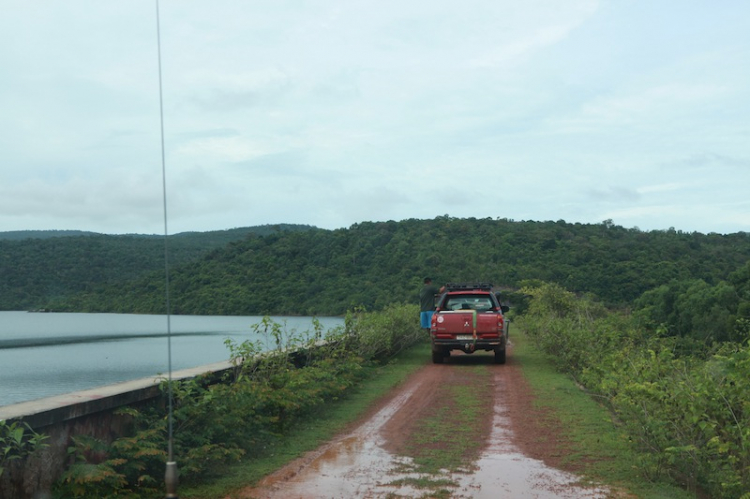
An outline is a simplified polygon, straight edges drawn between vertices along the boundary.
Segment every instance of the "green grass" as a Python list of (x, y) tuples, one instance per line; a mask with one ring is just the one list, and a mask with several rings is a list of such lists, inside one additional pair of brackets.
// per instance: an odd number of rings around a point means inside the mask
[(418, 489), (432, 489), (444, 487), (455, 487), (455, 482), (449, 479), (441, 478), (436, 479), (428, 475), (417, 478), (410, 478), (412, 477), (398, 479), (388, 482), (388, 485), (393, 486), (411, 486)]
[[(417, 370), (428, 362), (431, 357), (429, 344), (423, 343), (403, 352), (387, 365), (375, 368), (371, 368), (367, 378), (346, 398), (327, 405), (324, 411), (320, 411), (301, 422), (281, 440), (267, 448), (264, 455), (245, 458), (242, 462), (229, 466), (222, 472), (222, 476), (209, 483), (198, 486), (180, 486), (179, 494), (182, 499), (214, 499), (218, 497), (231, 497), (232, 492), (254, 484), (263, 477), (329, 440), (360, 417), (379, 399), (401, 383)], [(179, 455), (177, 461), (179, 468)]]
[(566, 437), (572, 441), (572, 452), (565, 458), (568, 463), (582, 465), (586, 476), (592, 480), (605, 483), (615, 488), (624, 489), (639, 498), (648, 499), (672, 499), (695, 498), (694, 494), (667, 483), (652, 483), (647, 481), (635, 465), (639, 457), (630, 444), (628, 437), (612, 419), (611, 414), (605, 406), (597, 402), (596, 398), (584, 392), (571, 377), (561, 374), (555, 370), (550, 359), (534, 347), (521, 331), (516, 330), (513, 340), (514, 346), (513, 355), (521, 364), (525, 376), (532, 387), (538, 405), (551, 409), (566, 429)]

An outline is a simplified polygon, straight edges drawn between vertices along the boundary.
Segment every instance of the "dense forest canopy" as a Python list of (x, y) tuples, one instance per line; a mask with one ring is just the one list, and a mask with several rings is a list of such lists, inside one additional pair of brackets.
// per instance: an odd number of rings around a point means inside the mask
[(102, 235), (93, 232), (70, 230), (23, 230), (21, 231), (8, 231), (0, 232), (0, 240), (14, 240), (37, 239), (43, 239), (61, 237), (84, 236), (93, 236)]
[[(151, 272), (164, 271), (164, 236), (144, 235), (107, 235), (74, 231), (14, 231), (0, 233), (0, 310), (20, 310), (46, 308), (50, 300), (63, 299), (80, 292), (88, 291), (99, 286), (130, 281)], [(250, 234), (267, 235), (279, 232), (311, 230), (310, 226), (281, 224), (198, 233), (190, 232), (170, 235), (168, 245), (171, 264), (177, 265), (197, 259), (214, 249), (225, 247), (229, 242), (239, 240)]]
[[(266, 235), (251, 234), (200, 254), (195, 248), (182, 250), (175, 239), (170, 251), (184, 256), (172, 259), (170, 295), (174, 314), (279, 314), (338, 315), (357, 305), (376, 311), (391, 303), (414, 302), (423, 277), (429, 275), (439, 282), (481, 279), (511, 291), (530, 279), (556, 283), (574, 292), (594, 294), (610, 305), (629, 306), (645, 292), (673, 282), (700, 281), (710, 288), (719, 285), (750, 260), (750, 235), (745, 232), (727, 235), (627, 229), (606, 221), (600, 224), (516, 221), (504, 219), (461, 219), (444, 216), (433, 219), (358, 223), (346, 229), (330, 230), (277, 231)], [(26, 247), (32, 255), (2, 296), (11, 295), (44, 278), (48, 289), (44, 299), (26, 304), (59, 310), (152, 313), (164, 313), (163, 255), (144, 255), (141, 240), (122, 239), (121, 253), (107, 253), (103, 247), (90, 246), (76, 254), (64, 252), (68, 260), (42, 261), (54, 253)], [(106, 274), (114, 267), (131, 267), (146, 259), (155, 264), (150, 273), (145, 268), (139, 276)], [(56, 244), (81, 244), (73, 239), (56, 239)], [(3, 261), (7, 265), (7, 251), (2, 249)], [(6, 301), (2, 304), (5, 309), (15, 308)], [(99, 238), (87, 239), (104, 244)]]

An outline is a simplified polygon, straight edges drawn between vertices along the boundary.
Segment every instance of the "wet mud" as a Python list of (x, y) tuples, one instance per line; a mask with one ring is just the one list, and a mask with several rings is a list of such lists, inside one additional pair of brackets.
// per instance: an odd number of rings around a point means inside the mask
[(261, 480), (256, 487), (248, 488), (235, 497), (262, 499), (270, 498), (301, 499), (428, 497), (437, 489), (416, 488), (412, 483), (425, 476), (414, 473), (410, 458), (400, 455), (396, 450), (411, 431), (420, 431), (413, 423), (419, 414), (433, 406), (437, 386), (457, 381), (457, 368), (451, 364), (472, 363), (486, 363), (491, 371), (492, 386), (489, 390), (494, 404), (492, 423), (487, 429), (486, 443), (479, 458), (460, 473), (445, 473), (443, 477), (429, 476), (430, 480), (443, 479), (450, 485), (440, 487), (453, 498), (532, 498), (536, 499), (569, 498), (605, 498), (610, 495), (606, 489), (588, 487), (578, 484), (579, 477), (572, 473), (556, 469), (554, 463), (564, 451), (564, 443), (551, 438), (539, 438), (539, 431), (554, 432), (547, 421), (543, 427), (535, 424), (533, 397), (519, 366), (509, 354), (507, 365), (493, 365), (491, 356), (469, 356), (457, 355), (444, 365), (427, 365), (391, 394), (356, 428)]

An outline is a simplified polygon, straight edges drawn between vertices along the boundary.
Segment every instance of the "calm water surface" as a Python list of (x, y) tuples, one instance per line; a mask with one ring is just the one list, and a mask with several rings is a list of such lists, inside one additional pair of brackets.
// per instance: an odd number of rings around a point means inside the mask
[[(0, 406), (166, 373), (168, 368), (167, 316), (114, 314), (76, 314), (0, 312)], [(178, 370), (228, 360), (229, 353), (223, 341), (229, 338), (239, 343), (246, 340), (258, 340), (271, 346), (269, 339), (256, 333), (253, 326), (261, 322), (262, 316), (171, 316), (170, 321), (172, 361), (172, 370)], [(272, 317), (274, 321), (282, 324), (287, 332), (305, 333), (312, 330), (312, 317)], [(318, 318), (325, 330), (343, 325), (343, 318)]]

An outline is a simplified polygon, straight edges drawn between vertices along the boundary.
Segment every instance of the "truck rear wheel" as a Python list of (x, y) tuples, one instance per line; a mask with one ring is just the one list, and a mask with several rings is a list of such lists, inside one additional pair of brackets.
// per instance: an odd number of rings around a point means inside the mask
[(495, 349), (494, 354), (494, 362), (497, 364), (505, 364), (506, 362), (506, 349), (502, 348), (504, 349)]
[(442, 351), (438, 350), (437, 351), (433, 350), (432, 353), (432, 362), (435, 364), (442, 364), (444, 361), (444, 355)]

